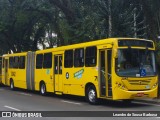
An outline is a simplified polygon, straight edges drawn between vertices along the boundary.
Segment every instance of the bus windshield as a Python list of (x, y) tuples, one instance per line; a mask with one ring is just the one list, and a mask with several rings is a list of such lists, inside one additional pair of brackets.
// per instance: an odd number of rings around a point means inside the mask
[(156, 74), (155, 58), (155, 54), (154, 51), (146, 49), (134, 49), (128, 48), (126, 49), (119, 49), (118, 52), (118, 59), (116, 63), (116, 71), (118, 76), (133, 77), (140, 77), (151, 76), (155, 76)]

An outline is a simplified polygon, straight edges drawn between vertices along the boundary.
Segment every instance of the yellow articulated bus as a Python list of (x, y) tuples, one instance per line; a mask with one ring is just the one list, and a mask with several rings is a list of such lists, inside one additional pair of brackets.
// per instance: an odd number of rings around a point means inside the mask
[(10, 86), (12, 90), (15, 87), (31, 90), (39, 91), (43, 96), (47, 92), (51, 92), (59, 95), (66, 94), (81, 96), (85, 96), (89, 103), (93, 104), (97, 103), (99, 98), (117, 100), (122, 100), (126, 101), (138, 98), (152, 98), (157, 97), (158, 83), (158, 77), (156, 72), (155, 53), (155, 47), (154, 42), (150, 40), (131, 38), (110, 38), (106, 39), (83, 43), (73, 45), (65, 46), (32, 52), (9, 54), (3, 55), (3, 69), (2, 67), (3, 78), (2, 80), (3, 84)]

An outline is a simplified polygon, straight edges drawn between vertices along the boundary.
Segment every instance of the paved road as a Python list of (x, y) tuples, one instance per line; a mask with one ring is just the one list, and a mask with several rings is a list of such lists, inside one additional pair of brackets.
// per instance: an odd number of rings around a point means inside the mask
[[(0, 87), (0, 111), (16, 111), (20, 112), (27, 111), (120, 111), (118, 112), (125, 111), (160, 111), (160, 106), (159, 104), (151, 103), (147, 103), (134, 101), (130, 104), (126, 104), (120, 101), (115, 101), (103, 100), (100, 105), (91, 105), (86, 102), (83, 97), (65, 96), (58, 96), (51, 94), (50, 94), (46, 96), (40, 96), (38, 92), (24, 91), (26, 90), (17, 89), (14, 91), (11, 90), (7, 87)], [(86, 118), (78, 117), (75, 119), (80, 120), (84, 120), (82, 119), (89, 120), (93, 120), (93, 118), (88, 117)], [(55, 120), (60, 120), (63, 118), (57, 117), (56, 116)], [(65, 117), (64, 120), (69, 120), (72, 118), (68, 117)], [(145, 120), (147, 119), (149, 120), (154, 118), (145, 118)], [(98, 119), (100, 120), (100, 118), (97, 118), (96, 116), (95, 120)], [(106, 118), (102, 118), (101, 119), (104, 120), (102, 119), (106, 120)], [(126, 120), (123, 117), (122, 120), (123, 120)], [(159, 119), (155, 117), (154, 119)], [(107, 117), (108, 120), (110, 118), (108, 117)], [(50, 118), (45, 118), (48, 119), (52, 119)], [(131, 119), (130, 118), (126, 118), (126, 119)], [(93, 113), (94, 115), (97, 113)], [(8, 118), (5, 119), (9, 120)], [(121, 119), (122, 118), (119, 118), (117, 119)], [(2, 119), (1, 117), (0, 120)], [(44, 119), (43, 117), (42, 120)], [(138, 118), (133, 118), (136, 119)]]

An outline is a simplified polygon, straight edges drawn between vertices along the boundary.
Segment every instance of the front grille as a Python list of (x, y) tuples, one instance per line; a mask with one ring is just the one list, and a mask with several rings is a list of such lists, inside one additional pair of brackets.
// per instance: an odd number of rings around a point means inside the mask
[(130, 91), (147, 91), (151, 89), (141, 89), (139, 90), (127, 90)]
[(150, 84), (150, 80), (128, 80), (128, 82), (132, 85), (146, 85)]

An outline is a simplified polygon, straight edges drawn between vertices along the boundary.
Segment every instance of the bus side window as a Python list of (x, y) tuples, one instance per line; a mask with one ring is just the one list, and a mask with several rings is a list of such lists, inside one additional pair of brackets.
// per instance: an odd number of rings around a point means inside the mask
[(2, 60), (3, 64), (2, 62), (2, 68), (4, 68), (4, 64), (5, 60), (3, 57)]
[(93, 47), (87, 47), (85, 53), (85, 66), (88, 67), (92, 67), (96, 66), (97, 60), (97, 47), (95, 46), (91, 46)]
[(43, 54), (37, 54), (36, 59), (36, 69), (42, 69), (43, 58)]
[(20, 56), (19, 61), (19, 69), (25, 69), (25, 56)]
[(19, 65), (19, 58), (20, 57), (16, 56), (14, 58), (13, 68), (18, 69)]
[(83, 67), (84, 65), (84, 49), (82, 48), (80, 49), (75, 49), (74, 56), (74, 66), (77, 67)]
[(66, 50), (65, 52), (64, 65), (65, 68), (69, 68), (73, 67), (73, 50)]
[(13, 66), (14, 62), (14, 57), (9, 57), (9, 68), (13, 68), (14, 64)]
[(45, 53), (44, 56), (43, 64), (43, 68), (52, 68), (52, 53)]

